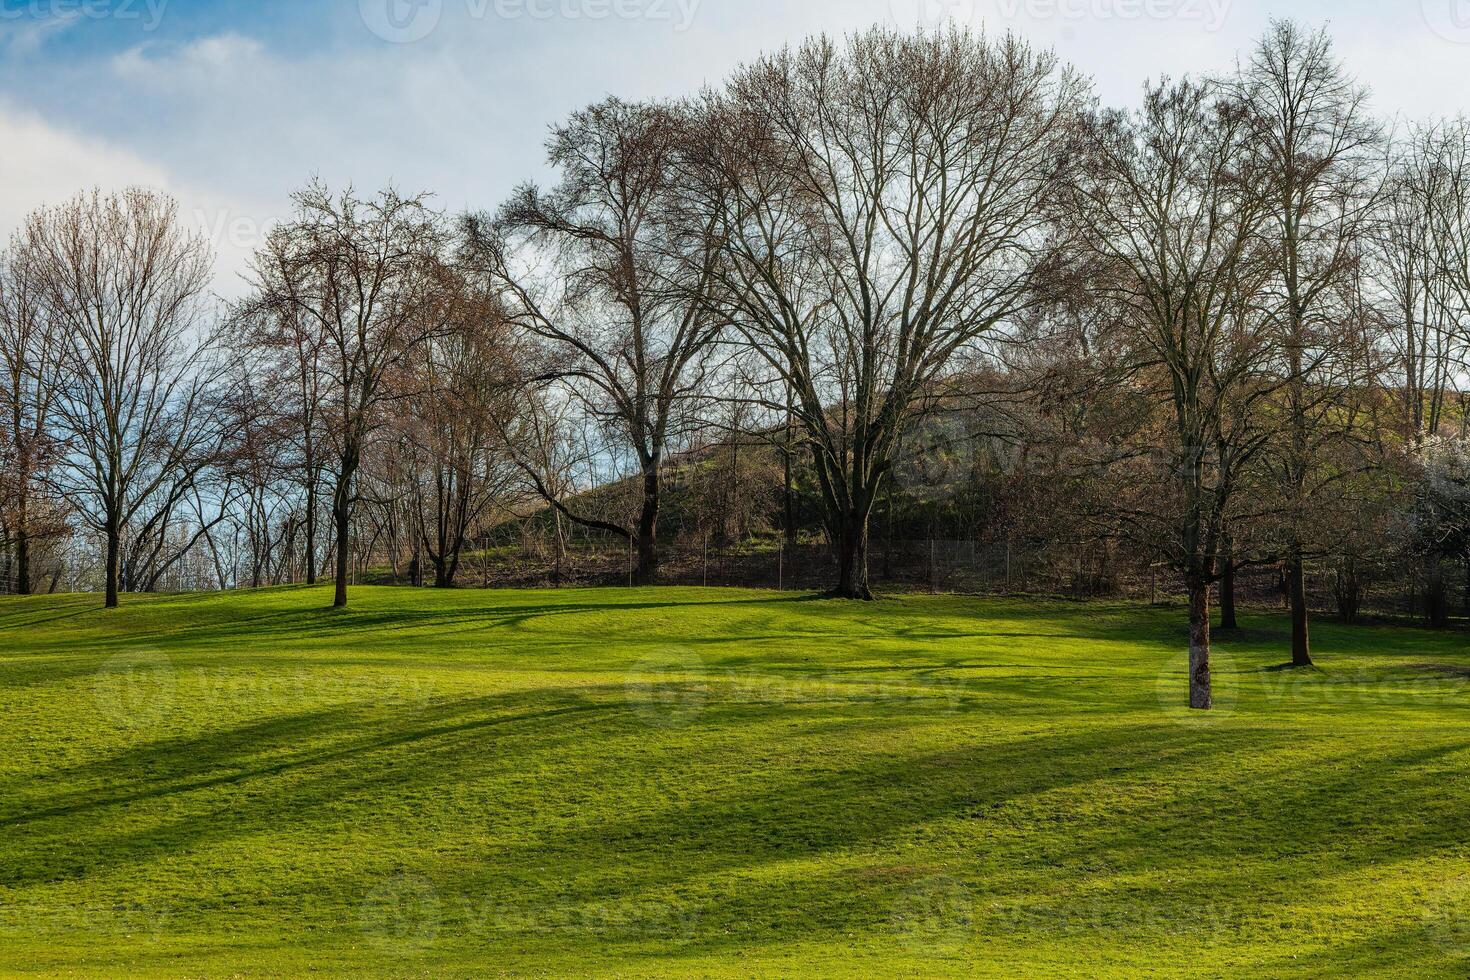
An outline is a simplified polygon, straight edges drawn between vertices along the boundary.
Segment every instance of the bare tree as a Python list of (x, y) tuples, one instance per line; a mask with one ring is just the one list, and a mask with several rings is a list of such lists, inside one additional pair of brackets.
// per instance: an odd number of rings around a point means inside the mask
[(1397, 367), (1391, 383), (1400, 391), (1405, 436), (1417, 442), (1438, 432), (1448, 405), (1449, 390), (1466, 341), (1457, 300), (1454, 274), (1457, 182), (1470, 176), (1463, 168), (1470, 164), (1470, 128), (1462, 123), (1414, 127), (1392, 156), (1374, 237), (1374, 265), (1382, 294), (1382, 331)]
[[(1434, 143), (1442, 183), (1437, 206), (1432, 209), (1435, 247), (1446, 285), (1442, 313), (1442, 331), (1450, 335), (1451, 360), (1463, 390), (1466, 372), (1470, 370), (1470, 120), (1461, 117), (1440, 127)], [(1462, 430), (1466, 424), (1466, 406), (1463, 399), (1460, 406)]]
[(46, 317), (38, 291), (32, 254), (18, 236), (9, 256), (0, 255), (0, 541), (14, 550), (13, 590), (22, 596), (32, 593), (32, 548), (35, 541), (58, 534), (54, 509), (47, 493), (47, 476), (55, 462), (57, 446), (50, 426), (55, 393), (57, 342), (51, 319)]
[(1159, 418), (1143, 417), (1112, 464), (1126, 467), (1124, 486), (1108, 503), (1127, 535), (1156, 551), (1181, 575), (1189, 597), (1190, 707), (1205, 710), (1213, 706), (1210, 652), (1209, 589), (1221, 577), (1225, 538), (1247, 469), (1268, 443), (1272, 430), (1262, 421), (1262, 402), (1275, 388), (1264, 378), (1272, 363), (1268, 326), (1254, 299), (1268, 272), (1258, 249), (1264, 210), (1250, 187), (1257, 175), (1242, 170), (1245, 117), (1229, 109), (1211, 85), (1185, 81), (1149, 87), (1141, 112), (1104, 114), (1094, 122), (1090, 156), (1075, 185), (1072, 212), (1097, 263), (1083, 271), (1113, 311), (1103, 322), (1104, 341), (1128, 353), (1128, 388), (1165, 410)]
[(1042, 298), (1038, 288), (1057, 254), (1051, 207), (1065, 182), (1086, 84), (1052, 56), (1011, 37), (995, 40), (964, 33), (909, 36), (879, 28), (844, 41), (815, 40), (742, 68), (722, 90), (704, 99), (705, 132), (691, 163), (695, 186), (723, 244), (716, 298), (741, 339), (767, 361), (775, 375), (771, 391), (758, 397), (771, 412), (784, 414), (786, 388), (820, 487), (825, 527), (837, 565), (837, 596), (869, 599), (868, 526), (900, 432), (938, 398), (954, 365)]
[(1343, 70), (1326, 31), (1310, 31), (1291, 21), (1276, 21), (1231, 81), (1235, 97), (1251, 123), (1248, 145), (1255, 157), (1253, 172), (1270, 221), (1266, 233), (1275, 259), (1275, 274), (1268, 283), (1285, 352), (1287, 438), (1280, 457), (1283, 496), (1295, 518), (1288, 521), (1285, 554), (1291, 610), (1293, 664), (1311, 665), (1305, 566), (1308, 550), (1303, 529), (1317, 482), (1332, 473), (1319, 464), (1343, 435), (1336, 395), (1352, 386), (1346, 373), (1355, 362), (1357, 335), (1339, 328), (1351, 315), (1342, 302), (1353, 293), (1346, 287), (1358, 269), (1375, 209), (1383, 131), (1367, 109), (1367, 93)]
[(217, 372), (203, 298), (212, 263), (207, 243), (182, 229), (174, 201), (155, 192), (134, 188), (110, 196), (94, 191), (29, 216), (20, 238), (40, 301), (56, 329), (58, 385), (54, 414), (67, 446), (58, 482), (86, 522), (106, 538), (106, 605), (117, 606), (123, 538), (140, 516), (156, 517), (160, 496), (172, 501), (182, 473), (194, 467), (220, 437), (205, 398)]
[[(689, 437), (694, 405), (703, 395), (710, 344), (721, 324), (706, 303), (715, 251), (707, 217), (689, 213), (672, 163), (685, 129), (677, 112), (665, 105), (629, 104), (613, 98), (577, 113), (554, 133), (548, 145), (550, 163), (562, 173), (561, 182), (549, 193), (527, 184), (500, 210), (492, 229), (481, 219), (467, 222), (471, 244), (497, 286), (506, 314), (521, 330), (549, 346), (555, 362), (552, 372), (571, 401), (582, 408), (589, 424), (606, 426), (619, 436), (611, 451), (630, 455), (641, 483), (642, 498), (634, 526), (618, 526), (615, 533), (634, 541), (638, 557), (637, 578), (644, 583), (656, 581), (659, 563), (658, 530), (665, 456)], [(558, 511), (579, 522), (567, 501), (559, 501)]]
[(473, 293), (465, 285), (450, 331), (422, 346), (404, 423), (413, 436), (413, 488), (411, 496), (423, 553), (434, 567), (434, 586), (445, 589), (454, 585), (468, 538), (497, 503), (502, 502), (514, 468), (500, 440), (501, 427), (496, 422), (520, 412), (514, 362), (515, 349), (504, 319), (491, 299)]
[[(319, 566), (319, 524), (325, 469), (331, 449), (323, 421), (328, 375), (326, 360), (328, 335), (312, 320), (291, 304), (263, 305), (253, 298), (235, 308), (233, 337), (238, 358), (249, 362), (253, 388), (270, 403), (259, 407), (276, 419), (267, 426), (275, 440), (273, 468), (286, 472), (302, 493), (299, 528), (293, 528), (293, 536), (299, 532), (302, 564), (306, 585), (317, 585)], [(272, 260), (283, 259), (282, 253), (273, 253)]]
[(254, 262), (256, 292), (248, 311), (291, 326), (294, 345), (322, 371), (311, 379), (321, 403), (321, 422), (334, 455), (332, 514), (335, 526), (336, 608), (346, 607), (353, 512), (358, 500), (357, 478), (370, 437), (382, 424), (384, 407), (404, 393), (387, 382), (397, 373), (407, 371), (420, 345), (444, 329), (448, 307), (444, 287), (447, 235), (441, 215), (429, 209), (423, 196), (406, 197), (391, 189), (365, 199), (349, 188), (338, 196), (316, 182), (293, 196), (295, 218), (275, 229)]

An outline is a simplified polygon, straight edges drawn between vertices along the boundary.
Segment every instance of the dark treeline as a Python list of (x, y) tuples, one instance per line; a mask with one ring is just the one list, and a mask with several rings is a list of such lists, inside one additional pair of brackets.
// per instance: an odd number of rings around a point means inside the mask
[(212, 256), (167, 197), (145, 189), (90, 193), (31, 214), (0, 259), (0, 582), (12, 593), (96, 588), (113, 607), (120, 592), (335, 582), (337, 606), (364, 576), (451, 588), (493, 563), (507, 540), (537, 538), (549, 582), (570, 581), (587, 544), (625, 559), (632, 583), (688, 578), (669, 556), (777, 542), (778, 562), (823, 547), (826, 585), (839, 598), (872, 599), (874, 566), (905, 560), (917, 540), (1004, 549), (1007, 581), (1014, 548), (1107, 591), (1122, 569), (1152, 569), (1189, 598), (1192, 705), (1210, 708), (1210, 627), (1235, 625), (1236, 583), (1270, 569), (1291, 612), (1293, 663), (1311, 665), (1309, 579), (1330, 576), (1338, 611), (1352, 619), (1384, 568), (1412, 580), (1416, 603), (1434, 625), (1448, 625), (1462, 583), (1470, 604), (1470, 122), (1381, 120), (1324, 33), (1280, 21), (1228, 72), (1147, 83), (1136, 107), (1102, 108), (1075, 70), (1014, 37), (886, 32), (812, 41), (741, 67), (723, 84), (684, 101), (597, 103), (556, 126), (547, 146), (554, 183), (523, 186), (490, 211), (446, 216), (427, 195), (307, 186), (255, 254), (245, 299), (222, 308), (207, 298)]

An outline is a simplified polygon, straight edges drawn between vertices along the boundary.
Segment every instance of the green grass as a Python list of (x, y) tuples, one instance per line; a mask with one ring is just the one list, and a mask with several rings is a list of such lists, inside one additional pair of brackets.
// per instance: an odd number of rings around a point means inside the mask
[(0, 600), (0, 972), (81, 975), (588, 975), (1465, 976), (1470, 970), (1470, 655), (1464, 635), (1319, 625), (1319, 671), (1284, 672), (1284, 622), (1261, 614), (1218, 650), (1221, 710), (1207, 717), (1185, 711), (1182, 614), (1169, 610), (920, 597), (857, 606), (778, 594), (712, 590), (447, 593), (359, 588), (350, 612), (329, 613), (325, 591), (290, 589), (221, 596), (134, 598), (107, 614), (93, 597)]

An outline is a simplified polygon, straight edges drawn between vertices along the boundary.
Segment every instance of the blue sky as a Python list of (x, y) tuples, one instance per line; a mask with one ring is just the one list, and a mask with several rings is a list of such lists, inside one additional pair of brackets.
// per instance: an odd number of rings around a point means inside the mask
[(405, 190), (433, 190), (444, 208), (493, 207), (521, 180), (542, 175), (541, 146), (548, 126), (577, 106), (615, 92), (628, 98), (683, 95), (718, 79), (737, 62), (818, 31), (845, 32), (878, 22), (911, 26), (951, 19), (994, 30), (1013, 29), (1057, 50), (1094, 78), (1101, 98), (1114, 103), (1131, 100), (1145, 76), (1224, 70), (1275, 15), (1331, 25), (1343, 57), (1373, 91), (1384, 116), (1453, 114), (1470, 105), (1470, 0), (1295, 0), (656, 0), (0, 0), (0, 235), (6, 235), (29, 209), (94, 184), (147, 183), (171, 191), (220, 252), (217, 288), (227, 296), (238, 291), (238, 274), (260, 229), (284, 213), (289, 191), (313, 175), (369, 189), (391, 180)]

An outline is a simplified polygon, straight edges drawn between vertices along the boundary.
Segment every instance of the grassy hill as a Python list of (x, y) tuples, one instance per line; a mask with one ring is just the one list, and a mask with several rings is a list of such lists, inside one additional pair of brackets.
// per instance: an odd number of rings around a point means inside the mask
[(294, 976), (315, 970), (400, 976), (511, 975), (735, 976), (852, 975), (1464, 976), (1470, 967), (1470, 654), (1464, 637), (1403, 630), (1319, 628), (1320, 671), (1283, 672), (1284, 622), (1258, 615), (1220, 649), (1220, 711), (1206, 717), (1185, 712), (1182, 620), (1178, 611), (916, 597), (858, 606), (780, 594), (708, 590), (445, 593), (358, 589), (352, 611), (329, 613), (326, 591), (290, 589), (245, 594), (131, 599), (110, 615), (91, 597), (0, 600), (0, 973)]

